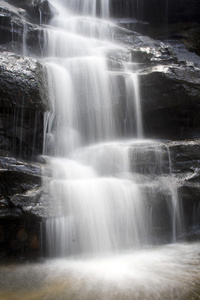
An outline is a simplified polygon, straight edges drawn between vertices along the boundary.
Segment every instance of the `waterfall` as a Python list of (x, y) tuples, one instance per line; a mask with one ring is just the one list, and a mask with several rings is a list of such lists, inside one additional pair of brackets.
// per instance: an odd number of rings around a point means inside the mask
[(66, 3), (67, 7), (68, 8), (73, 11), (78, 12), (81, 14), (96, 17), (94, 16), (99, 15), (103, 18), (108, 18), (109, 16), (109, 0), (92, 0), (94, 1), (88, 0), (70, 0), (64, 1), (66, 0), (60, 1), (52, 0), (54, 1), (50, 1), (54, 4), (58, 3), (56, 2)]
[[(138, 177), (139, 170), (145, 170), (147, 161), (141, 150), (148, 146), (152, 143), (143, 139), (143, 130), (139, 88), (137, 71), (131, 71), (130, 53), (128, 49), (111, 41), (116, 26), (109, 21), (109, 1), (79, 0), (58, 1), (50, 0), (51, 4), (56, 8), (57, 13), (44, 33), (45, 38), (44, 63), (47, 67), (48, 75), (50, 111), (45, 114), (44, 131), (44, 153), (47, 157), (47, 165), (44, 170), (44, 187), (49, 203), (49, 217), (45, 224), (46, 236), (46, 246), (50, 256), (91, 255), (102, 255), (106, 253), (115, 253), (149, 245), (151, 241), (152, 210), (147, 191), (149, 186), (148, 182)], [(155, 167), (152, 176), (157, 168), (162, 169), (162, 164), (155, 154), (160, 148), (160, 143), (153, 145), (155, 160)], [(175, 200), (172, 214), (173, 230), (172, 234), (175, 241), (177, 205)], [(133, 150), (140, 154), (140, 162), (136, 159), (133, 163)], [(125, 89), (126, 99), (121, 99), (120, 90), (123, 85)], [(177, 200), (176, 194), (173, 189), (170, 193), (171, 197)], [(118, 61), (114, 58), (116, 53), (121, 57)], [(122, 84), (118, 78), (122, 78)]]
[(22, 52), (23, 56), (26, 56), (27, 48), (26, 50), (26, 45), (27, 31), (27, 27), (25, 26), (27, 26), (25, 21), (24, 19), (23, 26), (23, 35), (22, 48)]

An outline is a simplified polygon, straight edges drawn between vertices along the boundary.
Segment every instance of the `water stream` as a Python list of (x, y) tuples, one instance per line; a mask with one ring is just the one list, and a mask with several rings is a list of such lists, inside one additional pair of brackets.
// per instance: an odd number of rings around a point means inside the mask
[[(96, 1), (67, 1), (66, 7), (62, 7), (62, 1), (53, 2), (59, 14), (52, 20), (50, 28), (46, 30), (46, 63), (48, 70), (49, 93), (51, 104), (51, 111), (47, 113), (46, 119), (47, 129), (44, 145), (44, 153), (51, 156), (47, 170), (52, 174), (45, 183), (49, 197), (52, 201), (51, 208), (55, 215), (46, 222), (47, 244), (47, 249), (52, 256), (63, 256), (88, 254), (92, 256), (97, 254), (110, 253), (132, 248), (148, 242), (148, 223), (145, 210), (144, 196), (139, 186), (122, 173), (130, 173), (129, 148), (129, 142), (124, 140), (123, 148), (118, 140), (121, 132), (133, 132), (136, 137), (141, 138), (143, 133), (137, 75), (128, 71), (129, 56), (129, 50), (112, 42), (113, 25), (102, 19), (96, 18)], [(126, 59), (121, 62), (122, 74), (127, 95), (124, 104), (120, 98), (120, 87), (118, 83), (118, 72), (110, 74), (108, 52), (118, 51), (119, 48)], [(108, 18), (108, 1), (101, 1), (99, 10), (101, 18)], [(124, 115), (119, 117), (124, 105)]]
[[(148, 204), (150, 196), (147, 187), (151, 178), (141, 181), (135, 180), (134, 176), (142, 172), (137, 167), (134, 171), (134, 166), (139, 164), (145, 176), (145, 168), (148, 163), (152, 164), (151, 159), (147, 162), (148, 151), (156, 158), (150, 174), (155, 176), (157, 168), (162, 169), (162, 153), (160, 143), (148, 141), (143, 138), (143, 127), (137, 68), (133, 68), (129, 49), (112, 41), (112, 37), (117, 27), (109, 21), (108, 1), (102, 0), (97, 8), (96, 1), (52, 1), (52, 5), (56, 6), (57, 13), (46, 30), (45, 37), (46, 52), (44, 61), (48, 70), (49, 95), (51, 107), (50, 111), (46, 113), (45, 124), (44, 154), (48, 156), (48, 165), (44, 172), (44, 184), (50, 205), (50, 217), (45, 224), (47, 240), (46, 248), (50, 256), (57, 257), (80, 256), (84, 255), (91, 256), (109, 254), (151, 245), (152, 241), (151, 215), (149, 211), (152, 207)], [(181, 231), (182, 218), (178, 202), (178, 197), (175, 184), (171, 185), (170, 172), (162, 179), (163, 172), (159, 171), (160, 178), (156, 181), (159, 186), (164, 182), (164, 190), (168, 195), (167, 205), (171, 221), (171, 240), (176, 242), (176, 234)], [(117, 61), (119, 67), (114, 69), (110, 65), (116, 65), (116, 59), (114, 55), (119, 52), (123, 53)], [(133, 160), (131, 154), (135, 150), (140, 156), (140, 163), (137, 157)], [(123, 84), (125, 91), (125, 99), (120, 97), (120, 90)], [(122, 80), (119, 85), (119, 72)], [(143, 153), (146, 146), (147, 153)], [(156, 184), (151, 182), (152, 187)]]

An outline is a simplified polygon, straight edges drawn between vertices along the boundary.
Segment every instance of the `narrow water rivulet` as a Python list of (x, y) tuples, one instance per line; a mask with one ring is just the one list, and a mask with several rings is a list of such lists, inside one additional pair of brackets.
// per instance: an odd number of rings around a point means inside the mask
[[(42, 62), (47, 68), (49, 98), (50, 110), (44, 114), (44, 138), (43, 153), (46, 163), (43, 173), (43, 188), (49, 204), (48, 211), (49, 217), (42, 223), (43, 254), (50, 259), (46, 263), (15, 267), (7, 282), (2, 281), (4, 286), (0, 294), (5, 299), (10, 299), (7, 286), (18, 273), (20, 277), (12, 287), (22, 299), (85, 299), (89, 300), (104, 299), (195, 299), (200, 290), (199, 281), (200, 276), (198, 243), (190, 244), (179, 242), (184, 233), (184, 217), (178, 193), (176, 180), (172, 173), (170, 151), (162, 141), (147, 140), (144, 133), (140, 97), (140, 71), (128, 46), (115, 42), (115, 33), (122, 30), (109, 19), (109, 0), (50, 0), (56, 12), (49, 25), (44, 27), (44, 45)], [(23, 53), (26, 56), (26, 28), (24, 24)], [(27, 283), (26, 278), (31, 272), (31, 281)], [(120, 96), (123, 88), (126, 97)]]

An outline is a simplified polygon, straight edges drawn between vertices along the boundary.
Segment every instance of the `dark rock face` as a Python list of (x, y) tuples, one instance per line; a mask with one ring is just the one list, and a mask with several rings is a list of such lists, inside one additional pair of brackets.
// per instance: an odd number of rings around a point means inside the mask
[(45, 71), (43, 66), (38, 61), (31, 58), (27, 58), (18, 56), (14, 54), (6, 52), (2, 52), (0, 56), (0, 106), (7, 108), (17, 107), (21, 109), (25, 109), (43, 111), (47, 110), (48, 106), (47, 93), (46, 89), (47, 83), (45, 77)]
[(42, 22), (47, 22), (50, 15), (49, 7), (47, 1), (41, 1), (35, 2), (31, 1), (8, 1), (16, 6), (15, 7), (5, 1), (1, 1), (0, 6), (0, 121), (0, 258), (5, 258), (10, 256), (19, 258), (35, 258), (39, 256), (41, 250), (40, 239), (41, 230), (40, 226), (41, 218), (44, 217), (46, 209), (44, 203), (41, 203), (42, 194), (41, 185), (41, 165), (19, 160), (12, 156), (19, 157), (28, 160), (37, 160), (37, 156), (42, 153), (43, 131), (43, 123), (44, 113), (48, 108), (48, 102), (46, 72), (45, 68), (36, 58), (26, 57), (27, 54), (34, 56), (41, 54), (42, 46), (42, 30), (38, 25), (42, 17)]
[(22, 8), (25, 12), (26, 18), (30, 20), (31, 22), (40, 24), (41, 23), (48, 23), (48, 21), (52, 18), (53, 14), (53, 9), (49, 3), (48, 0), (36, 0), (32, 1), (28, 0), (7, 0), (7, 2), (17, 7), (18, 8)]
[(40, 203), (40, 199), (42, 194), (41, 188), (41, 165), (39, 164), (28, 163), (11, 158), (0, 157), (0, 250), (0, 258), (2, 257), (11, 255), (23, 258), (23, 252), (27, 257), (27, 252), (31, 259), (39, 255), (40, 249), (40, 227), (41, 217), (45, 215), (45, 210), (44, 203)]
[[(180, 44), (163, 43), (130, 31), (116, 32), (114, 37), (117, 41), (127, 45), (130, 50), (133, 63), (138, 63), (137, 67), (139, 75), (140, 94), (143, 116), (143, 121), (145, 132), (145, 136), (154, 138), (165, 139), (179, 139), (194, 138), (199, 137), (200, 121), (199, 109), (200, 105), (200, 91), (199, 87), (200, 69), (200, 59), (197, 55), (186, 50), (184, 46)], [(124, 85), (122, 76), (119, 73), (119, 81), (122, 98), (121, 102), (124, 103), (125, 95)]]
[(191, 66), (171, 65), (169, 66), (160, 66), (151, 68), (145, 73), (140, 76), (141, 91), (141, 96), (143, 103), (143, 109), (145, 116), (145, 123), (150, 135), (156, 132), (157, 136), (163, 138), (171, 138), (176, 139), (177, 133), (181, 138), (192, 137), (200, 126), (200, 116), (198, 112), (200, 107), (200, 91), (199, 87), (200, 69)]
[(4, 1), (0, 4), (0, 24), (1, 49), (12, 52), (20, 55), (24, 55), (37, 56), (42, 54), (43, 44), (43, 28), (36, 23), (30, 23), (30, 19), (27, 19), (26, 10), (21, 8), (16, 8), (9, 4)]
[(183, 206), (185, 226), (199, 226), (200, 222), (199, 213), (200, 205), (199, 201), (200, 191), (200, 162), (199, 158), (200, 148), (200, 140), (198, 140), (169, 142), (168, 145), (171, 155), (172, 171), (178, 180), (178, 189), (179, 199)]
[[(132, 61), (139, 63), (139, 76), (141, 96), (141, 102), (143, 114), (143, 121), (145, 128), (145, 133), (147, 137), (166, 139), (177, 139), (177, 134), (180, 139), (198, 137), (200, 122), (199, 116), (200, 98), (199, 80), (200, 76), (200, 59), (197, 55), (189, 53), (186, 49), (180, 48), (180, 53), (178, 48), (173, 48), (159, 41), (152, 40), (152, 38), (140, 36), (134, 34), (126, 39), (126, 43), (132, 55)], [(134, 49), (129, 45), (134, 44)]]
[(8, 217), (0, 220), (0, 258), (5, 262), (5, 258), (10, 259), (17, 259), (17, 261), (26, 259), (33, 260), (37, 259), (41, 255), (40, 232), (40, 223), (37, 221), (39, 220), (31, 215), (24, 214), (17, 218), (13, 218), (9, 219)]
[[(200, 166), (199, 156), (200, 150), (200, 141), (198, 138), (197, 140), (193, 140), (177, 141), (167, 143), (168, 146), (171, 154), (172, 167), (172, 171), (177, 174), (182, 173), (192, 173), (197, 174), (194, 172), (197, 172)], [(187, 181), (191, 181), (192, 178), (188, 177)], [(195, 177), (197, 181), (199, 179)]]
[(15, 155), (26, 159), (35, 158), (38, 154), (42, 152), (43, 118), (43, 114), (48, 108), (48, 102), (46, 74), (45, 67), (36, 59), (24, 56), (28, 53), (35, 55), (38, 51), (41, 52), (41, 31), (38, 26), (27, 21), (26, 11), (23, 6), (15, 7), (4, 1), (0, 2), (0, 35), (1, 39), (0, 52), (0, 155)]
[(131, 166), (135, 176), (135, 181), (142, 184), (144, 194), (148, 193), (148, 200), (146, 204), (152, 212), (152, 226), (153, 230), (152, 235), (162, 240), (163, 236), (167, 240), (167, 233), (169, 233), (169, 242), (171, 237), (172, 227), (171, 213), (173, 197), (176, 196), (181, 209), (181, 216), (184, 226), (179, 232), (177, 227), (177, 234), (183, 238), (192, 227), (200, 225), (200, 204), (199, 200), (200, 192), (200, 162), (199, 158), (200, 148), (200, 139), (196, 140), (188, 140), (169, 142), (157, 142), (159, 141), (138, 145), (133, 145), (130, 152)]
[(44, 67), (36, 60), (20, 56), (7, 52), (2, 52), (0, 56), (1, 65), (0, 68), (0, 121), (1, 119), (0, 135), (1, 155), (8, 153), (6, 151), (24, 158), (34, 157), (42, 152), (42, 139), (43, 117), (43, 113), (48, 107), (46, 86), (47, 86)]
[(198, 0), (148, 0), (136, 1), (138, 0), (112, 0), (110, 4), (111, 8), (111, 12), (114, 17), (122, 18), (118, 20), (120, 26), (124, 26), (127, 28), (141, 32), (143, 34), (156, 38), (164, 39), (168, 38), (178, 39), (186, 46), (189, 51), (192, 51), (200, 55), (199, 49), (200, 41), (200, 4)]
[(111, 8), (111, 12), (113, 16), (118, 17), (124, 17), (122, 18), (129, 17), (136, 18), (142, 21), (145, 21), (151, 23), (155, 23), (159, 24), (168, 22), (169, 23), (180, 22), (182, 21), (186, 22), (195, 21), (200, 22), (200, 4), (198, 0), (175, 0), (177, 1), (169, 0), (144, 0), (140, 1), (134, 0), (112, 0), (110, 4)]

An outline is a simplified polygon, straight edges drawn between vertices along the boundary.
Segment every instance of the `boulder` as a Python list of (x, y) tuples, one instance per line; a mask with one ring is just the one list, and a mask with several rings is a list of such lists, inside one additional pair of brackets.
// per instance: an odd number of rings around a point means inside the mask
[(0, 52), (0, 107), (9, 108), (17, 107), (22, 109), (26, 109), (43, 111), (47, 110), (48, 106), (47, 89), (47, 82), (45, 77), (46, 75), (44, 66), (42, 66), (40, 62), (32, 58), (29, 58), (16, 55), (12, 53), (4, 52)]
[(190, 138), (196, 135), (200, 126), (200, 116), (199, 112), (200, 104), (200, 90), (199, 86), (200, 80), (200, 69), (189, 65), (172, 65), (170, 66), (160, 66), (152, 68), (140, 75), (141, 95), (141, 99), (144, 116), (144, 122), (147, 134), (147, 135), (151, 135), (156, 132), (154, 137), (176, 139), (178, 133), (180, 138)]
[(160, 66), (149, 69), (140, 74), (141, 95), (142, 101), (146, 102), (145, 103), (144, 108), (145, 113), (147, 111), (158, 109), (180, 105), (184, 106), (188, 106), (194, 103), (198, 109), (199, 108), (200, 102), (200, 69), (193, 67), (194, 66), (176, 65), (164, 66), (160, 65)]
[(48, 108), (48, 97), (46, 77), (46, 71), (43, 65), (37, 60), (32, 58), (24, 57), (7, 52), (0, 52), (0, 132), (0, 145), (2, 146), (0, 152), (1, 155), (6, 155), (7, 151), (15, 155), (26, 158), (34, 157), (42, 151), (43, 114)]

